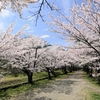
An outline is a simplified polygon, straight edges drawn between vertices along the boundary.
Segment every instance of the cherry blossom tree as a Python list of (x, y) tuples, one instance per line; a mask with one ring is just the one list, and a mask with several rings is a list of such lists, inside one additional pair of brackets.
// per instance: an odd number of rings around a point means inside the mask
[(68, 73), (66, 71), (66, 67), (68, 66), (65, 66), (71, 63), (69, 62), (73, 62), (73, 59), (70, 57), (71, 55), (68, 56), (69, 53), (67, 49), (66, 51), (65, 48), (61, 46), (56, 45), (52, 46), (50, 46), (46, 43), (47, 42), (38, 37), (34, 36), (28, 36), (30, 37), (23, 38), (19, 37), (19, 38), (16, 37), (13, 41), (12, 45), (10, 46), (13, 46), (6, 51), (4, 56), (3, 57), (9, 62), (6, 64), (11, 64), (13, 68), (19, 69), (23, 71), (28, 77), (28, 83), (32, 83), (31, 84), (33, 83), (32, 77), (34, 72), (35, 73), (38, 72), (39, 70), (39, 72), (43, 70), (45, 70), (49, 73), (48, 74), (49, 79), (51, 79), (51, 77), (50, 73), (52, 73), (56, 78), (56, 75), (54, 71), (55, 69), (62, 68), (64, 72), (64, 73)]
[(39, 67), (40, 56), (43, 55), (44, 51), (45, 53), (45, 49), (42, 48), (47, 44), (47, 43), (40, 38), (35, 36), (28, 36), (30, 37), (22, 38), (16, 38), (16, 39), (13, 44), (15, 46), (12, 48), (7, 52), (5, 58), (6, 56), (6, 60), (7, 58), (10, 64), (11, 64), (13, 68), (17, 68), (23, 71), (28, 77), (28, 82), (30, 83), (34, 82), (32, 80), (33, 73), (34, 73), (40, 70), (40, 71), (42, 70), (40, 66)]
[(36, 17), (36, 22), (40, 16), (41, 17), (43, 21), (43, 15), (41, 13), (43, 9), (43, 8), (46, 4), (47, 8), (51, 8), (49, 9), (53, 10), (53, 4), (50, 3), (49, 0), (0, 0), (0, 11), (7, 9), (9, 7), (12, 11), (17, 12), (18, 12), (20, 17), (22, 18), (23, 16), (22, 17), (22, 12), (25, 7), (27, 10), (30, 3), (33, 7), (34, 8), (33, 11), (28, 11), (31, 12), (32, 15), (28, 18), (35, 17)]
[[(54, 73), (54, 69), (59, 68), (60, 68), (60, 67), (65, 65), (65, 61), (64, 63), (66, 57), (65, 54), (66, 52), (63, 47), (57, 46), (58, 45), (52, 46), (50, 46), (46, 43), (47, 42), (38, 37), (34, 36), (30, 36), (25, 38), (17, 37), (16, 36), (13, 40), (12, 44), (9, 45), (11, 46), (6, 52), (2, 51), (4, 52), (3, 58), (7, 60), (8, 61), (7, 65), (10, 64), (12, 65), (12, 68), (16, 68), (22, 70), (28, 77), (28, 82), (31, 83), (33, 82), (32, 77), (35, 72), (44, 70), (51, 71), (51, 73), (55, 76), (57, 75)], [(50, 79), (50, 73), (48, 72), (49, 77)]]
[[(0, 36), (0, 69), (4, 69), (8, 66), (7, 62), (8, 64), (8, 60), (5, 58), (5, 54), (10, 50), (11, 50), (11, 47), (12, 49), (14, 45), (13, 44), (16, 38), (22, 35), (23, 33), (24, 35), (26, 31), (25, 30), (27, 29), (27, 25), (24, 26), (20, 31), (13, 35), (10, 33), (13, 31), (13, 27), (14, 23), (11, 23), (5, 32), (1, 33)], [(5, 76), (8, 72), (8, 70), (5, 74), (5, 72), (1, 70), (0, 73), (0, 74), (4, 79), (4, 74)]]
[(52, 73), (56, 78), (56, 75), (54, 71), (57, 69), (62, 69), (65, 74), (67, 74), (67, 71), (65, 71), (69, 68), (67, 67), (70, 66), (69, 61), (69, 57), (67, 55), (68, 51), (67, 53), (67, 49), (66, 51), (65, 48), (61, 46), (57, 45), (53, 45), (48, 47), (47, 46), (46, 51), (42, 57), (41, 55), (42, 60), (41, 61), (42, 66), (43, 64), (43, 68), (44, 66), (48, 73), (48, 78), (51, 79), (51, 77), (50, 73)]
[[(50, 16), (50, 17), (52, 21), (53, 22), (47, 22), (47, 23), (49, 26), (52, 32), (55, 32), (61, 34), (63, 37), (64, 35), (64, 40), (73, 42), (73, 44), (77, 44), (78, 45), (77, 49), (79, 48), (79, 50), (78, 49), (77, 51), (73, 49), (73, 52), (78, 52), (78, 55), (83, 58), (85, 59), (80, 62), (83, 62), (90, 61), (91, 57), (93, 57), (92, 61), (94, 59), (100, 59), (100, 43), (99, 45), (100, 37), (99, 39), (100, 31), (100, 1), (98, 0), (92, 1), (94, 0), (87, 0), (80, 5), (82, 6), (80, 6), (76, 4), (74, 5), (72, 9), (70, 9), (71, 13), (71, 15), (69, 19), (65, 14), (64, 14), (56, 10), (60, 15), (58, 18), (56, 18), (51, 15)], [(81, 51), (80, 48), (83, 48), (82, 52), (84, 49), (86, 52), (79, 53), (78, 51)], [(81, 46), (79, 45), (80, 43), (81, 45)], [(85, 55), (82, 55), (83, 54)]]
[[(70, 8), (71, 14), (70, 18), (69, 18), (64, 14), (55, 9), (55, 10), (61, 15), (55, 18), (51, 14), (50, 17), (52, 21), (53, 22), (47, 22), (47, 23), (50, 27), (52, 32), (55, 32), (60, 34), (65, 38), (62, 38), (66, 41), (70, 41), (73, 42), (73, 47), (69, 47), (68, 49), (69, 53), (67, 54), (71, 55), (70, 59), (72, 63), (77, 64), (84, 67), (89, 75), (90, 76), (95, 77), (93, 78), (98, 77), (98, 82), (100, 82), (100, 74), (99, 69), (100, 63), (100, 43), (99, 45), (100, 37), (99, 39), (100, 33), (100, 0), (94, 0), (96, 1), (90, 0), (84, 0), (86, 1), (82, 3), (81, 6), (75, 4), (71, 10)], [(91, 73), (91, 69), (95, 72), (95, 73)], [(98, 75), (97, 72), (98, 72), (99, 72)], [(74, 60), (71, 60), (72, 59)]]
[[(46, 51), (42, 57), (41, 64), (42, 62), (43, 67), (45, 67), (45, 69), (48, 73), (48, 78), (51, 79), (51, 77), (50, 73), (52, 73), (56, 78), (56, 75), (54, 71), (54, 70), (57, 65), (57, 61), (56, 63), (57, 57), (57, 55), (55, 55), (59, 52), (55, 50), (59, 49), (58, 48), (58, 46), (50, 46), (46, 48)], [(55, 53), (55, 51), (56, 51), (56, 52)]]

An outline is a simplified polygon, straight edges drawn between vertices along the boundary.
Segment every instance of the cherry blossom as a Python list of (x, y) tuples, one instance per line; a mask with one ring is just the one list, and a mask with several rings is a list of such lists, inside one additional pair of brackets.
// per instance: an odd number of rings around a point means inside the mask
[[(90, 0), (83, 2), (80, 6), (76, 4), (74, 5), (72, 9), (70, 9), (71, 13), (71, 16), (69, 18), (64, 14), (59, 11), (57, 12), (60, 14), (59, 16), (55, 18), (54, 16), (50, 14), (50, 17), (52, 21), (46, 23), (50, 26), (51, 32), (55, 32), (62, 35), (63, 36), (65, 41), (68, 41), (73, 42), (73, 46), (74, 48), (72, 50), (68, 48), (68, 50), (70, 53), (73, 52), (72, 59), (76, 60), (77, 62), (77, 59), (82, 58), (79, 62), (82, 63), (87, 61), (88, 62), (93, 60), (100, 59), (100, 43), (99, 45), (100, 37), (99, 39), (100, 33), (100, 2), (99, 0), (95, 1), (91, 0)], [(77, 49), (77, 50), (75, 49), (76, 47)], [(74, 46), (75, 43), (75, 48)], [(77, 44), (77, 48), (76, 46)], [(79, 47), (79, 51), (78, 49)], [(90, 1), (92, 2), (89, 2)]]
[[(13, 25), (15, 24), (11, 23), (5, 32), (0, 34), (0, 63), (1, 67), (0, 65), (1, 68), (6, 68), (8, 66), (7, 61), (8, 63), (6, 56), (7, 53), (9, 53), (7, 52), (12, 53), (12, 48), (15, 46), (13, 45), (15, 40), (17, 40), (15, 39), (23, 34), (25, 34), (26, 31), (25, 31), (27, 27), (27, 25), (24, 26), (20, 31), (13, 35), (11, 33), (13, 29)], [(0, 72), (0, 77), (1, 75), (3, 79), (4, 77), (4, 75), (6, 75), (8, 73), (10, 72), (8, 72), (5, 74), (3, 74), (6, 72)]]

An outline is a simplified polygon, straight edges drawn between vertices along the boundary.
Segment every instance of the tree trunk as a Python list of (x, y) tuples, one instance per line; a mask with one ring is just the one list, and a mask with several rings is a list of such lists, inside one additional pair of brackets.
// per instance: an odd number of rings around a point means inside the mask
[(72, 70), (73, 72), (72, 67), (69, 67), (69, 71), (72, 72)]
[(51, 80), (52, 78), (51, 77), (49, 68), (45, 68), (47, 69), (48, 77), (48, 79)]
[(33, 73), (30, 72), (27, 74), (28, 78), (28, 83), (32, 84), (33, 82), (32, 78), (33, 74)]
[(67, 73), (65, 65), (63, 68), (62, 66), (62, 69), (64, 73), (64, 74), (68, 74)]
[(25, 68), (23, 68), (23, 72), (27, 75), (28, 79), (28, 83), (32, 84), (33, 82), (32, 78), (33, 74), (30, 70), (28, 70)]

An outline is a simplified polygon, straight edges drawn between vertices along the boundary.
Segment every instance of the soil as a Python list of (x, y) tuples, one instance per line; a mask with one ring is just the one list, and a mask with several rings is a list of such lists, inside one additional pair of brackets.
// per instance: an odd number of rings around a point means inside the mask
[(86, 74), (82, 71), (77, 71), (72, 73), (70, 74), (72, 75), (69, 75), (65, 78), (61, 79), (57, 79), (56, 81), (51, 84), (47, 84), (47, 85), (41, 88), (39, 88), (35, 90), (31, 91), (27, 91), (26, 93), (22, 95), (17, 97), (17, 99), (13, 98), (12, 100), (91, 100), (90, 93), (90, 92), (94, 90), (98, 92), (100, 92), (100, 88), (99, 90), (98, 87), (94, 87), (89, 81), (88, 82), (84, 76)]

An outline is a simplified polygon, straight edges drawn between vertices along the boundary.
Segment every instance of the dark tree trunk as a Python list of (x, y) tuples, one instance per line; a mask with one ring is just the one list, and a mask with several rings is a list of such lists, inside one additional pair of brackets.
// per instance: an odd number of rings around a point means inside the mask
[(51, 80), (52, 78), (51, 77), (49, 68), (46, 68), (48, 75), (48, 79)]
[(27, 74), (28, 78), (28, 83), (32, 84), (33, 82), (32, 78), (33, 74), (33, 73), (30, 72)]
[(72, 67), (69, 67), (69, 71), (72, 72), (72, 70), (73, 72)]
[(63, 67), (62, 68), (62, 69), (65, 75), (66, 73), (67, 75), (66, 67), (67, 66)]
[(30, 70), (28, 70), (25, 68), (23, 68), (23, 72), (27, 75), (28, 79), (28, 83), (32, 84), (33, 82), (32, 78), (33, 74)]

